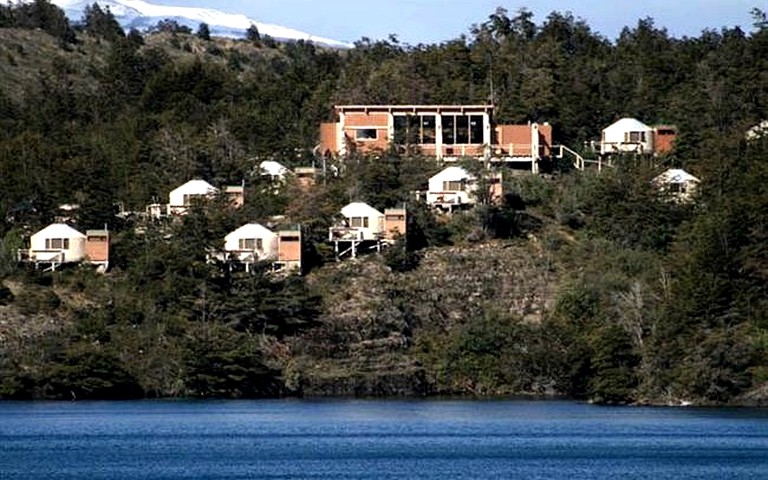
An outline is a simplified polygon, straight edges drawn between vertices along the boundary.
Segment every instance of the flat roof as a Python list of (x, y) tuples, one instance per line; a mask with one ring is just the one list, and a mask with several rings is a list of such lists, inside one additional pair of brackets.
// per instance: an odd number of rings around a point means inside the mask
[(478, 111), (489, 112), (494, 109), (494, 105), (337, 105), (333, 107), (338, 111), (374, 111), (391, 112), (395, 111), (404, 112), (409, 112), (432, 111), (438, 112), (445, 111)]

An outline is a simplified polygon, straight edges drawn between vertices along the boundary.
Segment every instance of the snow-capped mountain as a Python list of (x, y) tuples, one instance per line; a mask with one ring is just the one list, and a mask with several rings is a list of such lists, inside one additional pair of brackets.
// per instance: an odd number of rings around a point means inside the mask
[[(262, 35), (267, 35), (278, 40), (304, 40), (338, 48), (351, 48), (351, 44), (345, 42), (317, 36), (290, 28), (256, 21), (242, 14), (233, 14), (205, 8), (181, 7), (152, 4), (142, 0), (51, 0), (51, 2), (61, 8), (72, 22), (76, 22), (82, 18), (85, 7), (97, 3), (103, 8), (108, 8), (125, 29), (135, 28), (141, 31), (148, 29), (164, 19), (170, 19), (196, 30), (200, 23), (207, 23), (212, 35), (240, 38), (251, 25), (255, 25)], [(13, 0), (0, 0), (0, 4), (21, 3)]]

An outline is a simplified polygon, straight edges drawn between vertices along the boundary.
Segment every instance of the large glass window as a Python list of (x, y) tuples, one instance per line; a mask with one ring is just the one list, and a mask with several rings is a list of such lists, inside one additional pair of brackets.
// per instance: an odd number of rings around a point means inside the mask
[(411, 129), (409, 124), (411, 116), (401, 115), (397, 115), (393, 117), (394, 131), (394, 140), (395, 144), (402, 145), (413, 143), (413, 139), (410, 137)]
[(436, 136), (436, 123), (434, 115), (394, 115), (394, 123), (395, 143), (400, 145), (411, 144), (434, 144)]
[(369, 226), (369, 218), (367, 217), (351, 217), (350, 220), (350, 226), (356, 228), (368, 228)]
[(442, 115), (443, 143), (448, 145), (459, 144), (482, 144), (484, 141), (484, 117), (481, 115)]
[(420, 144), (434, 144), (436, 137), (436, 121), (434, 115), (424, 115), (420, 117), (421, 121), (421, 135)]
[(460, 116), (456, 116), (456, 144), (469, 144), (469, 117), (462, 115)]
[(443, 144), (451, 145), (456, 143), (456, 136), (455, 127), (456, 123), (454, 115), (442, 115), (442, 136)]
[(471, 115), (469, 118), (469, 132), (470, 138), (469, 143), (474, 144), (482, 144), (484, 135), (484, 117), (481, 115)]

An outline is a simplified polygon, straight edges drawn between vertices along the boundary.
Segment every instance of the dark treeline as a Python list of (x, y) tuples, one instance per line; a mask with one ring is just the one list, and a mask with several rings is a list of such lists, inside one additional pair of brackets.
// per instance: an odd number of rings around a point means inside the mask
[[(5, 397), (250, 396), (302, 393), (297, 355), (338, 355), (344, 346), (326, 344), (293, 352), (287, 347), (328, 332), (331, 321), (324, 282), (221, 273), (205, 261), (205, 252), (239, 224), (283, 214), (305, 227), (313, 266), (329, 257), (321, 242), (334, 213), (348, 201), (362, 199), (381, 209), (406, 200), (437, 167), (430, 161), (383, 152), (382, 157), (330, 163), (339, 174), (309, 193), (271, 189), (253, 172), (259, 161), (270, 157), (290, 166), (310, 166), (320, 121), (330, 120), (333, 104), (495, 104), (497, 122), (551, 122), (558, 142), (579, 150), (619, 117), (676, 125), (681, 133), (674, 153), (652, 164), (627, 160), (600, 175), (562, 171), (555, 179), (525, 178), (507, 182), (507, 204), (498, 208), (485, 206), (447, 222), (420, 208), (414, 214), (419, 244), (396, 249), (386, 259), (398, 280), (382, 280), (384, 291), (398, 298), (393, 319), (359, 340), (373, 340), (397, 331), (408, 339), (394, 352), (415, 360), (425, 374), (428, 392), (555, 393), (613, 401), (690, 399), (722, 403), (741, 398), (768, 382), (768, 213), (766, 139), (746, 142), (744, 131), (768, 117), (768, 25), (764, 12), (754, 11), (755, 30), (705, 30), (697, 38), (675, 38), (646, 18), (611, 42), (571, 15), (554, 12), (537, 24), (527, 10), (512, 14), (500, 8), (463, 37), (437, 45), (403, 45), (394, 36), (382, 41), (359, 40), (351, 50), (337, 51), (302, 42), (278, 43), (255, 34), (244, 40), (211, 39), (202, 26), (196, 34), (167, 22), (147, 36), (121, 30), (110, 12), (93, 5), (75, 26), (46, 0), (0, 7), (0, 76), (0, 140), (0, 276), (16, 289), (0, 288), (0, 308), (20, 313), (30, 326), (46, 317), (59, 327), (3, 335), (0, 347), (0, 395)], [(393, 284), (419, 278), (419, 248), (525, 236), (536, 239), (536, 247), (560, 283), (551, 307), (535, 323), (492, 307), (479, 319), (466, 314), (456, 325), (434, 324), (415, 313), (419, 300)], [(60, 204), (79, 204), (73, 221), (81, 230), (109, 226), (115, 237), (113, 272), (104, 278), (80, 269), (51, 275), (29, 272), (15, 264), (14, 253), (30, 233), (52, 221)], [(171, 225), (146, 225), (139, 235), (132, 220), (115, 213), (137, 211), (190, 178), (203, 178), (218, 186), (245, 182), (251, 202), (241, 211), (200, 210)], [(681, 166), (703, 179), (695, 207), (660, 200), (649, 179), (668, 166)]]

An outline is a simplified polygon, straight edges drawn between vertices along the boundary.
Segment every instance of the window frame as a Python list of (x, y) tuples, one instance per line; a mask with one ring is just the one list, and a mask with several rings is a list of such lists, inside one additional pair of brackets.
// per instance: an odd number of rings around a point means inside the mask
[(412, 114), (408, 114), (393, 114), (393, 120), (394, 138), (396, 143), (400, 145), (436, 145), (437, 141), (437, 113)]
[(253, 238), (242, 238), (238, 239), (238, 249), (248, 251), (258, 251), (263, 250), (263, 239), (255, 237)]
[[(363, 128), (355, 128), (355, 141), (378, 141), (379, 129), (377, 128), (365, 127)], [(368, 135), (361, 136), (366, 131)]]
[(69, 250), (69, 238), (45, 238), (45, 250)]
[(484, 144), (485, 136), (485, 128), (486, 120), (484, 115), (467, 113), (447, 113), (441, 115), (442, 139), (444, 145), (467, 145), (475, 146)]
[(646, 142), (646, 137), (647, 139), (646, 133), (648, 132), (642, 131), (631, 131), (627, 132), (626, 131), (625, 140), (626, 143), (642, 143)]
[(464, 180), (443, 180), (443, 191), (448, 192), (457, 192), (464, 191), (466, 183)]

